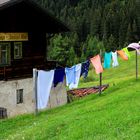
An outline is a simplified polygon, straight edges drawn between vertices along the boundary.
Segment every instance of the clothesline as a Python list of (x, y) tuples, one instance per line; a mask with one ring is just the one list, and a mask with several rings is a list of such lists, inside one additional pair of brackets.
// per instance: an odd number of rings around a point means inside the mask
[(104, 62), (102, 67), (101, 56), (99, 54), (83, 62), (76, 64), (73, 66), (69, 68), (69, 67), (62, 68), (58, 69), (54, 69), (54, 77), (53, 82), (54, 88), (59, 82), (63, 82), (64, 77), (66, 74), (66, 85), (69, 86), (70, 89), (79, 87), (78, 86), (79, 80), (82, 75), (85, 79), (88, 75), (88, 72), (90, 64), (91, 61), (91, 63), (95, 69), (96, 74), (99, 74), (103, 72), (103, 68), (105, 69), (110, 68), (111, 64), (111, 60), (112, 62), (112, 67), (115, 67), (119, 65), (117, 57), (117, 54), (124, 60), (126, 61), (130, 59), (130, 54), (128, 50), (128, 48), (136, 49), (136, 51), (140, 54), (139, 48), (140, 50), (140, 45), (137, 43), (131, 43), (131, 44), (121, 50), (117, 50), (116, 52), (105, 52), (104, 57)]
[[(130, 45), (127, 47), (122, 49), (115, 52), (105, 52), (104, 59), (103, 67), (102, 67), (101, 57), (99, 54), (81, 63), (75, 65), (69, 68), (67, 67), (65, 68), (55, 69), (48, 71), (38, 70), (38, 74), (36, 80), (36, 90), (35, 88), (36, 94), (36, 110), (38, 109), (42, 109), (46, 107), (48, 102), (49, 97), (52, 85), (55, 87), (58, 83), (63, 82), (65, 74), (66, 76), (66, 85), (69, 86), (69, 89), (77, 88), (78, 86), (79, 80), (82, 75), (85, 79), (88, 75), (88, 74), (90, 63), (91, 61), (91, 63), (95, 69), (96, 74), (100, 74), (103, 72), (103, 68), (110, 68), (111, 63), (111, 59), (113, 61), (112, 63), (112, 67), (114, 67), (118, 66), (117, 53), (125, 61), (130, 59), (130, 55), (128, 49), (129, 48), (135, 49), (133, 48), (135, 48), (138, 53), (139, 54), (140, 54), (139, 49), (140, 49), (140, 45), (132, 43), (132, 45)], [(134, 47), (136, 46), (137, 48)]]

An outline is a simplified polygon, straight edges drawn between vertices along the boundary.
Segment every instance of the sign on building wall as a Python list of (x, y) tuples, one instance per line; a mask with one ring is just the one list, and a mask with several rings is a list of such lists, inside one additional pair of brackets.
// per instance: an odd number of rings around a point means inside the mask
[(0, 41), (28, 41), (28, 33), (0, 33)]

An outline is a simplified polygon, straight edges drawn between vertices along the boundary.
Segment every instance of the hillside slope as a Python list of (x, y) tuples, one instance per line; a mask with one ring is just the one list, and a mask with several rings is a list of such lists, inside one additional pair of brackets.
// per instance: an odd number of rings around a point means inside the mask
[[(61, 107), (43, 112), (41, 112), (36, 118), (33, 114), (31, 115), (25, 115), (10, 119), (6, 120), (0, 120), (0, 140), (8, 139), (11, 140), (45, 140), (92, 140), (118, 140), (122, 139), (131, 140), (140, 140), (140, 128), (139, 130), (140, 122), (140, 85), (140, 77), (137, 81), (135, 78), (135, 56), (132, 52), (132, 57), (130, 61), (125, 62), (120, 59), (120, 66), (116, 68), (112, 68), (104, 71), (103, 76), (103, 83), (109, 83), (110, 87), (105, 91), (103, 92), (102, 96), (94, 95), (90, 95), (88, 96)], [(97, 85), (98, 81), (98, 76), (91, 70), (87, 81), (81, 80), (80, 87), (84, 87), (88, 86)], [(90, 79), (94, 78), (93, 82), (86, 82), (92, 80)]]

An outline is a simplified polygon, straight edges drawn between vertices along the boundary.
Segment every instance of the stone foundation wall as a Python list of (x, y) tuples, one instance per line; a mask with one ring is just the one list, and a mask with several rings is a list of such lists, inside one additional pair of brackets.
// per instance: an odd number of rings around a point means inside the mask
[[(34, 98), (35, 97), (33, 91), (33, 80), (32, 78), (28, 78), (26, 79), (18, 80), (4, 81), (0, 81), (0, 107), (3, 107), (7, 109), (7, 113), (8, 117), (12, 117), (17, 115), (26, 113), (30, 113), (34, 112), (35, 109)], [(52, 88), (50, 96), (49, 101), (47, 108), (53, 108), (58, 106), (63, 105), (67, 103), (67, 96), (65, 86), (65, 82), (63, 83), (58, 84), (56, 88)], [(23, 89), (23, 103), (17, 104), (17, 90), (19, 89)]]

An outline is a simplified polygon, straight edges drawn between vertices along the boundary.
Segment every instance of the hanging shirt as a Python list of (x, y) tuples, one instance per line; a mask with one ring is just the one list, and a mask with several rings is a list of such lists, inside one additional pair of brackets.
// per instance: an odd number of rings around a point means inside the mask
[(87, 61), (83, 62), (82, 64), (81, 73), (81, 77), (82, 75), (85, 79), (87, 77), (89, 69), (90, 63), (88, 59)]
[(112, 61), (112, 66), (115, 67), (119, 65), (118, 63), (117, 52), (112, 52), (112, 59), (113, 63)]
[(69, 84), (74, 83), (75, 83), (75, 73), (76, 65), (75, 65), (70, 68), (65, 67), (67, 68), (65, 68), (66, 80), (66, 85), (69, 86)]
[(127, 61), (128, 59), (128, 57), (123, 50), (118, 50), (117, 52), (122, 59)]
[(80, 78), (81, 68), (81, 64), (78, 64), (76, 65), (71, 68), (65, 68), (66, 78), (66, 83), (68, 87), (69, 85), (69, 89), (76, 88), (78, 87), (79, 80)]
[(94, 67), (96, 72), (96, 74), (102, 73), (103, 72), (103, 68), (101, 64), (101, 60), (100, 55), (97, 55), (92, 58), (90, 60)]
[(37, 105), (38, 109), (43, 109), (47, 107), (49, 97), (51, 88), (52, 86), (54, 75), (54, 70), (49, 71), (45, 71), (39, 70), (41, 71), (38, 71), (37, 87)]
[(104, 59), (104, 68), (110, 68), (111, 60), (111, 52), (107, 53), (108, 52), (105, 52)]
[(63, 68), (61, 69), (56, 69), (54, 75), (54, 80), (53, 81), (54, 87), (56, 87), (58, 83), (63, 82), (65, 74), (65, 69)]
[(75, 82), (70, 84), (69, 87), (70, 89), (75, 88), (77, 88), (79, 83), (80, 76), (81, 72), (81, 67), (82, 65), (81, 64), (77, 64), (75, 70)]
[(128, 47), (122, 49), (125, 53), (130, 60), (130, 56), (131, 57), (129, 52), (127, 48)]
[(131, 48), (137, 51), (137, 52), (140, 56), (140, 45), (137, 43), (132, 43), (130, 44), (129, 44), (127, 48), (129, 48), (127, 49)]

